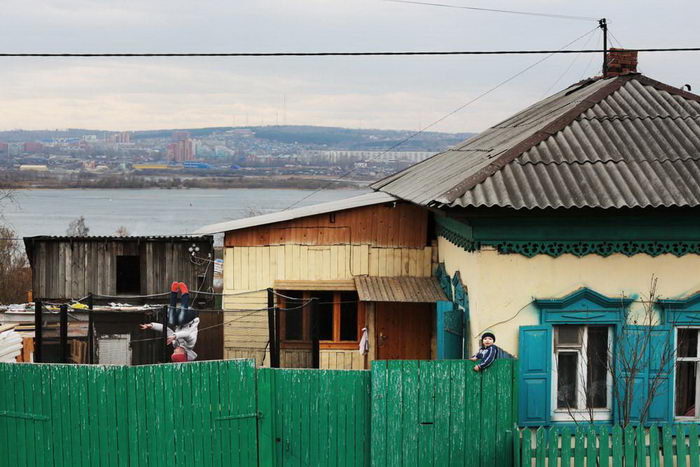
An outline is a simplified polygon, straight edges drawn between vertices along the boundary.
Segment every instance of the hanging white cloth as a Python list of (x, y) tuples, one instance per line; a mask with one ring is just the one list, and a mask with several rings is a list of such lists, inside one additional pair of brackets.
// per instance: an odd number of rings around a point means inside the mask
[(359, 346), (359, 350), (360, 354), (364, 356), (368, 354), (369, 348), (368, 330), (366, 327), (362, 328), (362, 335)]

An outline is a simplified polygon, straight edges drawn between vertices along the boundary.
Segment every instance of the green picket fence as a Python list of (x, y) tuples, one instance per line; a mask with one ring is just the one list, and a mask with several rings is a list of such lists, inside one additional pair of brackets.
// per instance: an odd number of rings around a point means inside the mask
[(260, 439), (260, 466), (330, 466), (369, 467), (370, 445), (370, 371), (262, 369), (258, 372), (258, 399), (260, 415), (259, 429)]
[(532, 429), (524, 429), (514, 440), (516, 453), (520, 452), (519, 463), (521, 467), (535, 466), (539, 467), (552, 466), (581, 466), (620, 467), (624, 466), (657, 467), (663, 466), (700, 467), (700, 442), (697, 424), (658, 427), (654, 425), (648, 428), (628, 426), (624, 429), (618, 425), (611, 429), (605, 426), (581, 426), (572, 431), (568, 427), (546, 429), (541, 427), (537, 429), (534, 435)]
[(486, 372), (473, 372), (474, 362), (461, 360), (437, 361), (402, 361), (372, 362), (372, 436), (371, 453), (372, 467), (401, 466), (463, 466), (508, 467), (514, 465), (513, 438), (517, 414), (514, 381), (517, 376), (517, 362), (513, 360), (497, 360)]
[(35, 364), (0, 364), (0, 466), (118, 466), (143, 465), (168, 467), (175, 465), (220, 466), (225, 465), (258, 466), (254, 361), (235, 360), (178, 365), (157, 365), (133, 367)]

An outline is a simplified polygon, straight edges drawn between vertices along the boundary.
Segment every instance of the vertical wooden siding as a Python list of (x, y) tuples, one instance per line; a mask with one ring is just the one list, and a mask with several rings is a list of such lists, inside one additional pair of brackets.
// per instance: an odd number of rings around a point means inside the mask
[[(342, 245), (324, 246), (286, 245), (251, 247), (231, 247), (224, 250), (224, 294), (224, 309), (229, 311), (225, 314), (224, 339), (224, 357), (229, 358), (254, 358), (258, 364), (262, 364), (268, 340), (267, 312), (248, 311), (267, 307), (267, 293), (261, 290), (273, 286), (276, 280), (336, 280), (351, 279), (356, 275), (387, 276), (406, 276), (429, 277), (432, 273), (433, 247), (426, 247), (417, 249), (401, 248), (377, 248), (366, 245)], [(264, 363), (269, 366), (269, 359), (265, 359)]]
[(306, 466), (370, 466), (370, 371), (294, 370), (260, 369), (258, 373), (258, 395), (261, 413), (260, 428), (260, 459), (263, 466), (297, 467)]
[(252, 361), (221, 361), (174, 365), (158, 365), (133, 367), (20, 364), (0, 364), (0, 466), (125, 466), (220, 465), (257, 466), (256, 403), (255, 367)]
[(85, 297), (88, 293), (108, 295), (116, 295), (116, 256), (121, 255), (140, 256), (140, 266), (141, 294), (150, 294), (168, 292), (169, 283), (176, 280), (186, 282), (193, 291), (197, 283), (197, 275), (207, 273), (206, 283), (212, 284), (213, 271), (206, 262), (202, 265), (194, 264), (187, 249), (195, 242), (200, 249), (199, 256), (206, 257), (212, 250), (212, 244), (207, 241), (156, 241), (150, 242), (146, 240), (123, 241), (95, 240), (86, 241), (50, 240), (39, 240), (35, 243), (32, 267), (34, 296), (41, 298), (64, 299)]
[(515, 400), (513, 388), (515, 360), (498, 360), (485, 372), (474, 372), (472, 361), (446, 360), (442, 361), (374, 361), (372, 367), (372, 467), (402, 466), (447, 466), (504, 467), (513, 465), (513, 434), (515, 422)]
[(226, 232), (224, 243), (224, 247), (281, 245), (286, 244), (316, 245), (353, 244), (368, 244), (373, 246), (392, 247), (423, 248), (427, 242), (428, 211), (420, 206), (400, 202), (395, 205), (378, 205), (361, 207), (301, 218), (283, 222), (258, 226)]

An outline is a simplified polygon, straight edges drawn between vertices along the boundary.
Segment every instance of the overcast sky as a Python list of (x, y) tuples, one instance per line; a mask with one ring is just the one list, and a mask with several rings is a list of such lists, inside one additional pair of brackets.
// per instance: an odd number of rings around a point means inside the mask
[[(266, 58), (0, 58), (0, 129), (36, 129), (79, 128), (124, 130), (242, 125), (303, 124), (358, 128), (421, 129), (538, 60), (544, 56), (512, 56)], [(4, 0), (0, 34), (1, 52), (266, 52), (557, 49), (596, 28), (597, 22), (554, 19), (394, 3), (378, 0), (62, 0)], [(599, 0), (575, 1), (438, 0), (448, 4), (607, 18), (614, 37), (626, 48), (700, 46), (697, 24), (700, 1)], [(479, 131), (571, 83), (599, 73), (602, 59), (597, 55), (558, 55), (549, 59), (432, 128), (437, 131)], [(640, 54), (640, 71), (651, 77), (678, 86), (687, 83), (700, 92), (700, 52)], [(599, 30), (573, 44), (570, 48), (597, 48), (602, 44)]]

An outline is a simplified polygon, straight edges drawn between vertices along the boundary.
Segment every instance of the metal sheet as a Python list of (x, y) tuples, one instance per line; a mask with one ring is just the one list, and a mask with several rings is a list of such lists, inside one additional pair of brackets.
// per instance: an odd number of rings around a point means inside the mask
[[(506, 207), (518, 209), (587, 207), (602, 208), (700, 206), (700, 98), (639, 75), (629, 75), (605, 80), (601, 79), (579, 88), (572, 87), (538, 103), (458, 146), (377, 183), (373, 187), (418, 204), (472, 207)], [(572, 109), (581, 109), (575, 116)]]
[(436, 278), (432, 277), (381, 277), (359, 276), (354, 279), (360, 301), (385, 302), (430, 303), (447, 299)]

